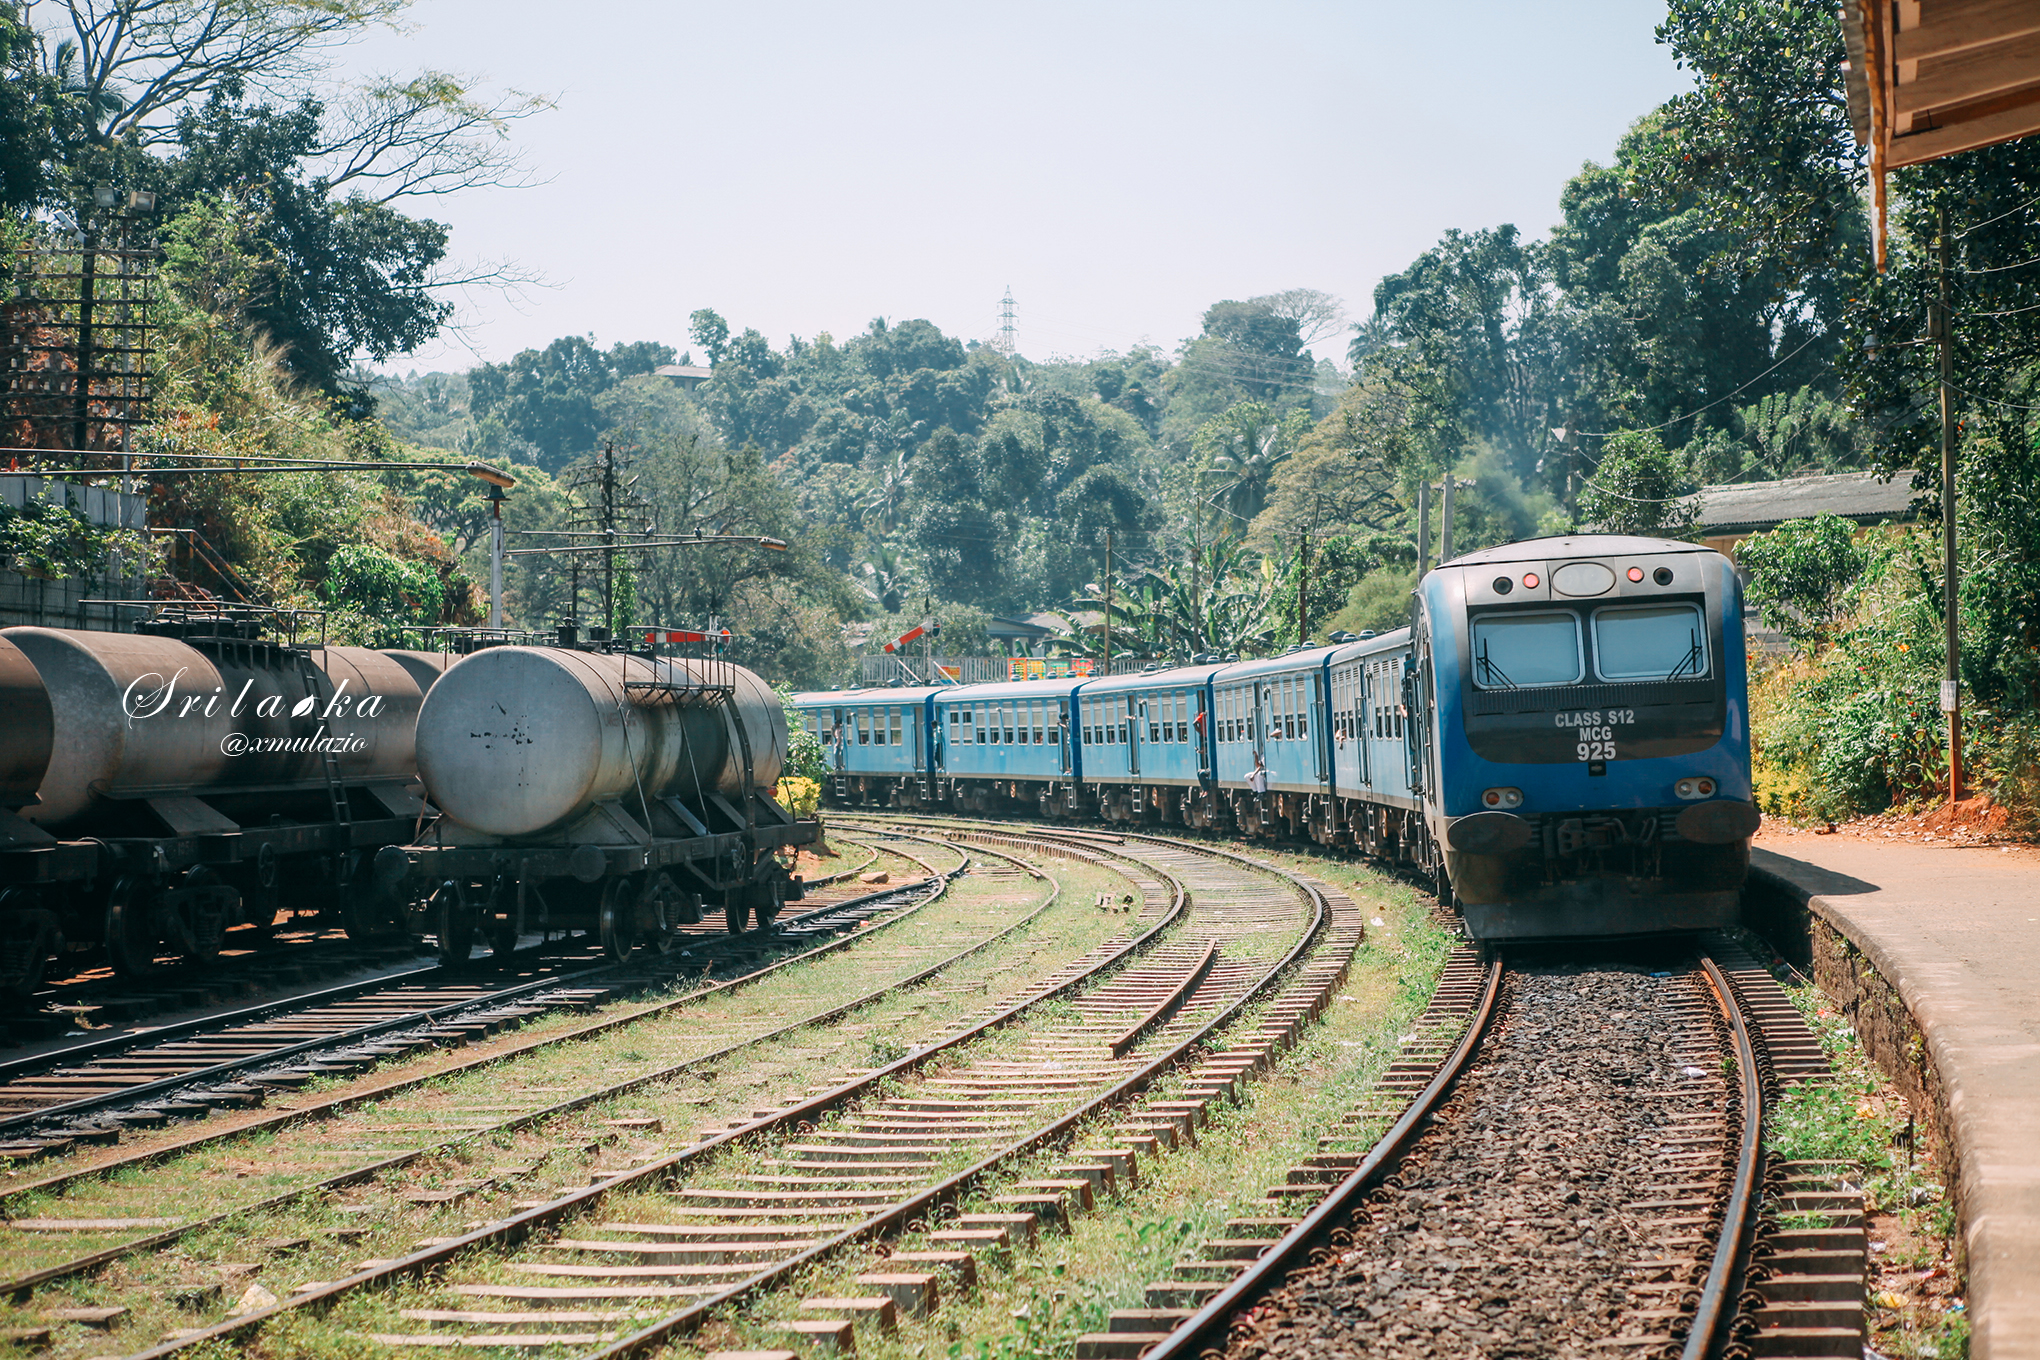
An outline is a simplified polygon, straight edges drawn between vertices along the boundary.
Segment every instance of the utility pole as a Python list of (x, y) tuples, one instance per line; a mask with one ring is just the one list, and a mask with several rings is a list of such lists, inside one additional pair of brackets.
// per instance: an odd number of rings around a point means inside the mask
[(1298, 624), (1298, 644), (1308, 646), (1308, 598), (1309, 540), (1308, 531), (1301, 531), (1299, 535), (1299, 562), (1297, 600)]
[(1418, 573), (1419, 580), (1429, 571), (1429, 485), (1427, 477), (1420, 484), (1418, 491), (1417, 523)]
[(1439, 559), (1441, 563), (1453, 559), (1453, 498), (1456, 478), (1448, 471), (1443, 480), (1441, 538)]
[(1952, 324), (1949, 284), (1949, 235), (1945, 202), (1939, 212), (1938, 300), (1930, 321), (1930, 334), (1938, 341), (1940, 374), (1942, 510), (1943, 515), (1945, 667), (1940, 696), (1948, 726), (1949, 804), (1960, 800), (1962, 772), (1956, 525), (1956, 478), (1953, 400)]
[(1113, 531), (1109, 526), (1106, 531), (1104, 597), (1103, 673), (1108, 677), (1111, 673), (1112, 613), (1113, 587), (1112, 569)]

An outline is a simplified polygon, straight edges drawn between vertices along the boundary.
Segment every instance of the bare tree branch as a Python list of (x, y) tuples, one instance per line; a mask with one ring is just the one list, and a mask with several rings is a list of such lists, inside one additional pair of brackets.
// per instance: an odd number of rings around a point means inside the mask
[(66, 27), (75, 46), (78, 89), (89, 108), (107, 110), (95, 123), (94, 135), (102, 141), (125, 137), (144, 147), (173, 141), (177, 114), (189, 103), (236, 82), (246, 90), (283, 96), (301, 92), (325, 67), (324, 54), (376, 24), (393, 25), (410, 0), (46, 0), (57, 10), (46, 23), (33, 13), (39, 4), (25, 6), (25, 15), (48, 49), (49, 35)]
[(333, 190), (345, 186), (379, 203), (476, 187), (517, 188), (536, 183), (508, 142), (511, 123), (555, 107), (550, 99), (513, 90), (489, 101), (476, 96), (469, 79), (445, 72), (429, 71), (408, 81), (384, 76), (354, 91), (336, 111), (324, 152), (330, 167), (325, 180)]
[(1342, 299), (1319, 290), (1298, 288), (1248, 299), (1250, 303), (1266, 305), (1276, 317), (1297, 322), (1302, 345), (1307, 348), (1320, 340), (1338, 332), (1346, 322)]

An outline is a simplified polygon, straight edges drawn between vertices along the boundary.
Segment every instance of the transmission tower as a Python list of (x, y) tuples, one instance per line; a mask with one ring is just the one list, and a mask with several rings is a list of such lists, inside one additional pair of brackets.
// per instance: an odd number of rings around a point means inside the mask
[(1016, 354), (1016, 332), (1014, 316), (1015, 301), (1009, 284), (1001, 301), (1001, 325), (993, 346), (999, 353), (1009, 358)]

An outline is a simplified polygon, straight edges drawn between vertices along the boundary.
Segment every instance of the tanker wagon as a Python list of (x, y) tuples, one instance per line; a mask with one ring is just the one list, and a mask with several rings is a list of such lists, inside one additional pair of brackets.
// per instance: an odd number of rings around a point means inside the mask
[(416, 794), (412, 739), (422, 681), (400, 661), (368, 648), (289, 645), (265, 639), (259, 619), (209, 614), (149, 618), (135, 634), (16, 626), (0, 632), (0, 958), (0, 991), (18, 999), (33, 991), (52, 957), (102, 945), (115, 971), (136, 980), (160, 973), (170, 958), (203, 965), (218, 958), (228, 931), (245, 925), (263, 940), (293, 916), (333, 911), (357, 940), (401, 927), (401, 907), (367, 871), (376, 850), (411, 838), (425, 809)]
[(478, 938), (505, 959), (527, 934), (593, 933), (610, 956), (625, 959), (641, 946), (670, 953), (706, 912), (720, 912), (730, 934), (770, 925), (783, 903), (801, 896), (801, 881), (785, 868), (780, 852), (816, 840), (818, 824), (794, 820), (772, 797), (787, 755), (788, 731), (779, 698), (753, 671), (725, 662), (590, 647), (497, 646), (468, 655), (447, 668), (428, 693), (417, 724), (417, 767), (436, 818), (415, 844), (385, 851), (377, 866), (384, 881), (407, 884), (445, 963), (466, 963)]

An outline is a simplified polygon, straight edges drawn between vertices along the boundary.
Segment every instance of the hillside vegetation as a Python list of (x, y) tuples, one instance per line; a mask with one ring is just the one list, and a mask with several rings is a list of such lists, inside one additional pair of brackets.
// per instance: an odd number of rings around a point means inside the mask
[[(482, 617), (490, 508), (476, 479), (418, 464), (486, 459), (520, 478), (504, 512), (512, 547), (537, 547), (610, 518), (628, 531), (783, 538), (785, 553), (742, 544), (513, 558), (506, 597), (514, 626), (727, 623), (736, 656), (781, 682), (828, 686), (854, 678), (854, 654), (933, 615), (946, 652), (982, 648), (989, 619), (1052, 611), (1085, 625), (1064, 645), (1090, 651), (1109, 585), (1116, 653), (1167, 658), (1267, 650), (1403, 621), (1417, 559), (1417, 488), (1455, 475), (1457, 550), (1581, 526), (1691, 535), (1697, 486), (1854, 468), (1911, 480), (1938, 459), (1936, 388), (1924, 319), (1941, 212), (1952, 225), (1960, 406), (1963, 679), (1975, 719), (1979, 786), (2030, 810), (2040, 741), (2040, 544), (2034, 416), (2040, 309), (2031, 262), (2040, 144), (1993, 147), (1893, 176), (1890, 270), (1871, 266), (1863, 161), (1849, 128), (1839, 24), (1828, 6), (1673, 0), (1657, 33), (1696, 78), (1692, 91), (1640, 115), (1611, 157), (1554, 186), (1556, 226), (1540, 238), (1503, 223), (1454, 228), (1353, 307), (1314, 289), (1207, 301), (1198, 332), (1173, 346), (1080, 356), (1012, 355), (904, 314), (810, 336), (772, 337), (706, 306), (677, 334), (626, 340), (575, 335), (467, 371), (389, 375), (449, 319), (446, 227), (409, 212), (432, 188), (518, 179), (502, 133), (536, 104), (488, 96), (434, 72), (380, 84), (345, 104), (271, 97), (280, 85), (223, 57), (173, 99), (145, 99), (123, 52), (76, 51), (0, 4), (0, 195), (13, 261), (63, 247), (65, 212), (93, 182), (156, 192), (171, 315), (148, 452), (277, 455), (388, 464), (387, 470), (161, 478), (151, 490), (162, 522), (199, 528), (273, 601), (330, 608), (337, 633), (380, 641)], [(1746, 549), (1754, 592), (1796, 651), (1759, 677), (1754, 719), (1766, 808), (1822, 820), (1931, 796), (1947, 776), (1939, 754), (1940, 566), (1925, 533), (1859, 540), (1831, 525), (1797, 525)], [(247, 11), (279, 60), (315, 70), (325, 40), (394, 15), (400, 0)], [(106, 15), (141, 0), (52, 0), (51, 10)], [(1937, 483), (1917, 477), (1922, 522), (1938, 519)], [(709, 370), (698, 386), (656, 372), (676, 362)]]

